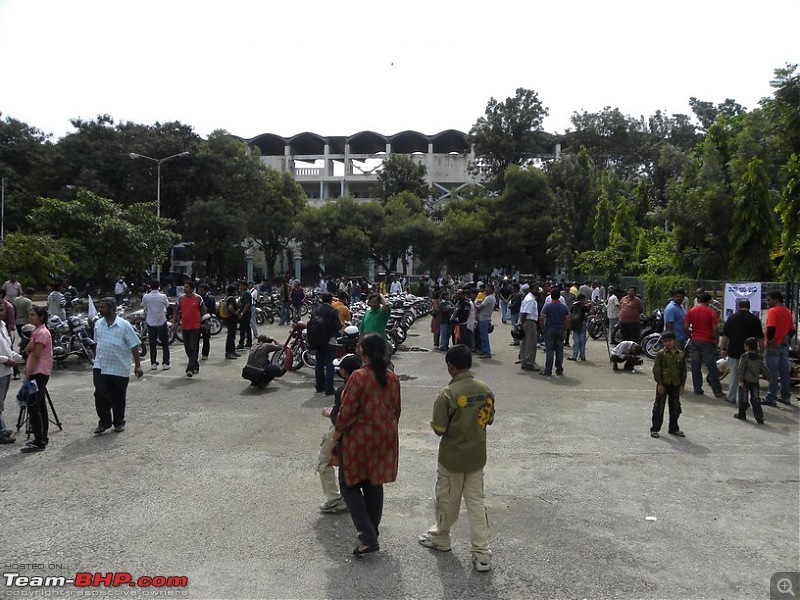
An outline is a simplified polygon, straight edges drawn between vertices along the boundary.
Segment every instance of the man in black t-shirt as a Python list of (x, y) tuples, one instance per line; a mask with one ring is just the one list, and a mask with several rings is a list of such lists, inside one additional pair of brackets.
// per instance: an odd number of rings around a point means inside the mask
[(761, 346), (764, 334), (760, 319), (750, 312), (750, 301), (745, 298), (739, 298), (736, 303), (737, 311), (727, 319), (724, 325), (722, 336), (721, 352), (722, 358), (727, 359), (729, 370), (729, 387), (726, 400), (731, 403), (737, 403), (739, 377), (738, 362), (745, 351), (743, 342), (749, 337), (753, 337), (759, 341), (759, 346)]

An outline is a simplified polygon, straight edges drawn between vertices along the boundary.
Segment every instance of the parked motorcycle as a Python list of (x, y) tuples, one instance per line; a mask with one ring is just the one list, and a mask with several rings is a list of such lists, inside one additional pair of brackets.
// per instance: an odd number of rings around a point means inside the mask
[(61, 363), (70, 356), (75, 355), (94, 364), (95, 354), (95, 343), (90, 334), (90, 326), (87, 320), (76, 316), (69, 317), (66, 321), (54, 315), (48, 319), (48, 324), (53, 340), (53, 360)]
[(279, 366), (283, 365), (287, 370), (296, 371), (304, 365), (314, 368), (315, 364), (312, 351), (308, 349), (305, 330), (306, 328), (306, 323), (302, 321), (293, 322), (290, 329), (289, 334), (281, 349), (273, 354), (271, 364)]

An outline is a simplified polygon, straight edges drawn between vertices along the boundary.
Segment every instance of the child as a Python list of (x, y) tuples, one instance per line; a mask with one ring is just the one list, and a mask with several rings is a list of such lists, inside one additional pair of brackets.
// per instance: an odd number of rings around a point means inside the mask
[(664, 417), (665, 403), (669, 402), (669, 424), (668, 433), (680, 437), (686, 437), (678, 425), (678, 419), (681, 412), (680, 397), (683, 393), (687, 374), (685, 354), (677, 346), (676, 336), (673, 332), (667, 331), (661, 336), (665, 347), (657, 353), (653, 370), (654, 378), (657, 384), (657, 390), (652, 415), (651, 437), (658, 438)]
[(748, 404), (748, 393), (752, 404), (753, 414), (758, 424), (764, 424), (764, 416), (759, 395), (760, 386), (759, 379), (763, 360), (758, 352), (758, 341), (753, 337), (749, 337), (744, 341), (745, 352), (739, 360), (738, 365), (739, 378), (738, 411), (733, 417), (745, 421)]
[[(341, 496), (332, 462), (334, 457), (333, 452), (336, 445), (333, 438), (335, 433), (334, 427), (341, 403), (341, 395), (345, 385), (343, 384), (335, 392), (333, 406), (322, 408), (322, 416), (330, 418), (332, 425), (323, 437), (318, 458), (318, 472), (321, 480), (322, 490), (326, 500), (319, 508), (321, 513), (327, 514), (346, 511), (347, 507)], [(339, 374), (346, 381), (353, 372), (361, 367), (361, 360), (355, 354), (349, 354), (334, 362), (334, 366), (338, 368)]]

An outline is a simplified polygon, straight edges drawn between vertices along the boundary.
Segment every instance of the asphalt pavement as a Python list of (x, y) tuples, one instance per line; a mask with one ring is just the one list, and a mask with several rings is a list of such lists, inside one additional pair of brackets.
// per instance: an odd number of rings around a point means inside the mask
[[(768, 598), (773, 574), (800, 571), (800, 412), (796, 399), (791, 406), (767, 407), (765, 425), (733, 419), (734, 407), (711, 396), (684, 395), (680, 424), (687, 438), (648, 436), (654, 389), (650, 360), (639, 373), (611, 372), (605, 341), (589, 341), (587, 362), (567, 362), (565, 376), (548, 378), (518, 369), (507, 325), (497, 323), (491, 338), (495, 358), (475, 361), (474, 372), (495, 391), (497, 415), (489, 434), (485, 489), (494, 561), (489, 574), (472, 570), (466, 511), (454, 528), (453, 552), (441, 553), (418, 546), (417, 536), (432, 525), (437, 439), (429, 427), (433, 398), (448, 380), (443, 354), (432, 351), (427, 317), (413, 326), (405, 346), (419, 349), (398, 352), (393, 360), (402, 385), (399, 477), (386, 487), (379, 554), (353, 558), (356, 534), (348, 514), (322, 515), (317, 508), (323, 500), (315, 466), (320, 439), (329, 425), (319, 412), (331, 399), (314, 392), (313, 373), (306, 367), (272, 382), (265, 390), (252, 388), (239, 376), (245, 360), (225, 361), (223, 336), (213, 337), (211, 357), (192, 380), (183, 375), (186, 361), (181, 345), (173, 344), (173, 370), (152, 372), (144, 359), (145, 376), (129, 383), (126, 431), (92, 436), (96, 424), (90, 366), (72, 358), (52, 375), (49, 388), (64, 431), (52, 425), (47, 451), (23, 456), (18, 443), (0, 447), (0, 553), (4, 572), (36, 577), (75, 577), (76, 573), (130, 573), (134, 581), (141, 576), (185, 576), (187, 587), (25, 587), (5, 574), (0, 582), (0, 597), (106, 596), (216, 598)], [(16, 421), (15, 384), (8, 394), (6, 421)], [(283, 341), (288, 328), (273, 325), (261, 329)]]

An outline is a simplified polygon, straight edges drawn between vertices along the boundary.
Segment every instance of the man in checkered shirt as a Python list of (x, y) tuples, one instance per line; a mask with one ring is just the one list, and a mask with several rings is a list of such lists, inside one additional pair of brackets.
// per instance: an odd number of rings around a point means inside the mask
[(99, 421), (93, 433), (98, 436), (112, 427), (117, 434), (125, 430), (125, 416), (126, 394), (130, 374), (131, 356), (135, 365), (134, 372), (137, 378), (142, 377), (143, 373), (140, 362), (139, 346), (141, 341), (130, 323), (116, 314), (117, 305), (114, 298), (107, 297), (100, 300), (98, 310), (101, 318), (96, 321), (94, 328), (94, 340), (96, 344), (96, 355), (93, 371), (93, 381), (95, 389), (95, 403)]

